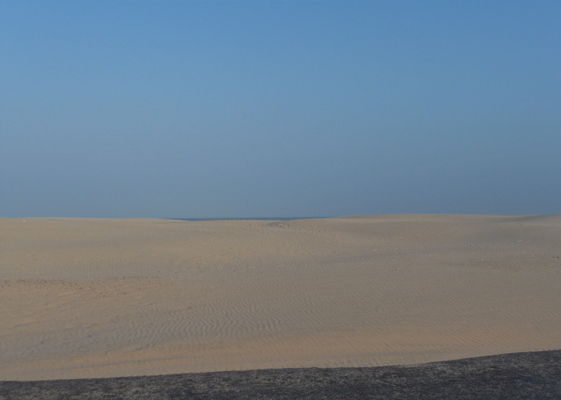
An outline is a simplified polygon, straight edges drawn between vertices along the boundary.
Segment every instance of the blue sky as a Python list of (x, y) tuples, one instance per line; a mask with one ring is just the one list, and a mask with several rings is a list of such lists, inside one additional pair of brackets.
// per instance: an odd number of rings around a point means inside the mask
[(561, 1), (548, 1), (16, 1), (0, 1), (0, 217), (166, 217), (191, 218), (290, 217), (402, 213), (561, 214)]

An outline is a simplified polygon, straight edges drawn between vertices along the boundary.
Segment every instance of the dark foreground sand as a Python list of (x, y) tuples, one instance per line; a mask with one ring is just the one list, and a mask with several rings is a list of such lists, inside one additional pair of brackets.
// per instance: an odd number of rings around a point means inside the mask
[(220, 372), (100, 379), (61, 380), (56, 381), (0, 382), (0, 399), (199, 399), (416, 399), (506, 399), (510, 400), (547, 399), (561, 399), (561, 351), (546, 351), (492, 356), (426, 364), (414, 366), (395, 366), (366, 368), (305, 368)]

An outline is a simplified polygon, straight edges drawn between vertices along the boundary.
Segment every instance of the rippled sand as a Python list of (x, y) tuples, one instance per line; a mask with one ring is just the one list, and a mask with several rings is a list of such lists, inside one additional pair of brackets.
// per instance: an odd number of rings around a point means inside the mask
[(24, 380), (105, 377), (266, 368), (368, 366), (418, 363), (513, 352), (561, 349), (561, 216), (387, 215), (291, 221), (183, 221), (140, 219), (0, 219), (0, 380)]

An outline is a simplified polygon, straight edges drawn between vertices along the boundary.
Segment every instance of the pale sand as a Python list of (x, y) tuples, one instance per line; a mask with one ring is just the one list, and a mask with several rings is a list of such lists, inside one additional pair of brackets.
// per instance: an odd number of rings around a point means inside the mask
[(381, 216), (285, 221), (205, 221), (78, 219), (0, 219), (0, 380), (27, 380), (108, 377), (269, 368), (374, 366), (419, 363), (514, 352), (561, 349), (561, 216), (388, 215)]

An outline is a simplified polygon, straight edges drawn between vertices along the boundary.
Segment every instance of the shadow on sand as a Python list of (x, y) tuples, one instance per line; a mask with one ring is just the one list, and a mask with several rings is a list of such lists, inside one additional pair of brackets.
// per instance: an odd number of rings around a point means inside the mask
[(0, 382), (0, 399), (260, 399), (447, 399), (525, 399), (561, 399), (561, 350), (555, 351), (520, 353), (465, 359), (411, 366), (395, 366), (364, 368), (312, 368), (240, 371), (99, 379), (60, 380), (56, 381), (22, 381)]

